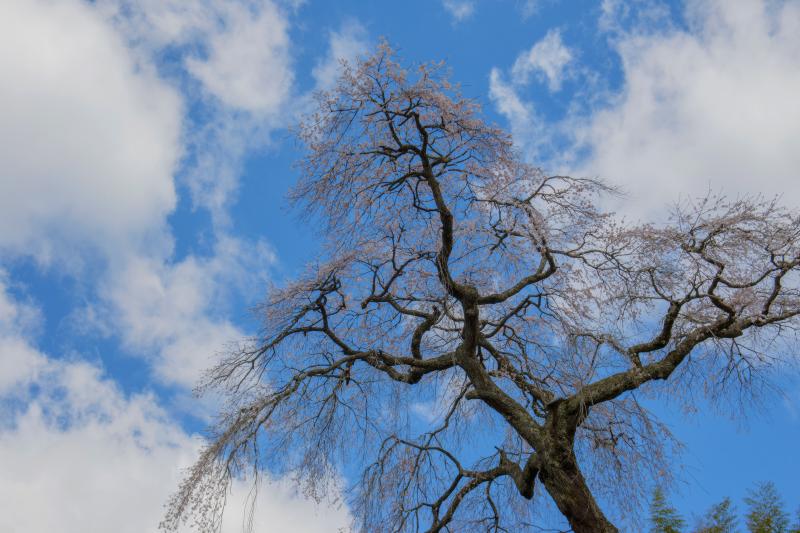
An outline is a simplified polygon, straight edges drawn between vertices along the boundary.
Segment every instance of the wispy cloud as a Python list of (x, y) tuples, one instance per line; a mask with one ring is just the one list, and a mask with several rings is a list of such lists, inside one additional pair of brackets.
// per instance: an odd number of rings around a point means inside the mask
[(499, 113), (507, 119), (515, 142), (529, 160), (539, 162), (544, 157), (549, 157), (556, 142), (561, 136), (558, 132), (563, 126), (546, 122), (537, 109), (533, 101), (524, 99), (523, 95), (533, 80), (546, 85), (549, 93), (555, 93), (561, 90), (563, 81), (569, 77), (585, 76), (585, 72), (575, 64), (573, 51), (564, 44), (559, 29), (552, 29), (529, 49), (520, 53), (507, 73), (497, 67), (491, 69), (489, 77), (489, 96)]
[(228, 107), (257, 114), (278, 114), (288, 98), (293, 80), (288, 32), (288, 20), (272, 2), (261, 2), (256, 9), (244, 4), (231, 3), (224, 13), (224, 18), (217, 29), (206, 37), (203, 57), (191, 56), (185, 60), (189, 73), (200, 81), (207, 92)]
[(511, 72), (515, 84), (522, 85), (528, 84), (532, 75), (543, 79), (551, 92), (559, 91), (569, 65), (573, 58), (573, 53), (563, 44), (560, 31), (556, 29), (548, 32), (544, 38), (533, 45), (530, 50), (520, 54), (514, 62)]
[(196, 384), (203, 370), (213, 365), (215, 355), (230, 343), (247, 335), (228, 318), (232, 311), (227, 304), (235, 293), (254, 295), (265, 287), (269, 269), (275, 260), (274, 252), (264, 243), (254, 243), (226, 237), (216, 243), (213, 253), (206, 257), (189, 256), (175, 263), (161, 261), (157, 258), (133, 257), (108, 276), (101, 286), (99, 305), (106, 331), (117, 331), (128, 350), (150, 362), (159, 381), (189, 388)]
[(541, 126), (542, 120), (538, 117), (533, 104), (522, 100), (513, 84), (506, 79), (500, 69), (494, 67), (489, 74), (489, 96), (498, 111), (509, 123), (512, 135), (516, 143), (530, 156), (536, 155), (539, 151), (535, 145), (541, 137), (535, 134), (535, 129)]
[(442, 5), (449, 13), (455, 22), (459, 22), (468, 18), (474, 14), (476, 7), (476, 0), (442, 0)]
[(342, 61), (352, 64), (358, 57), (364, 55), (368, 50), (369, 43), (366, 29), (355, 20), (349, 20), (338, 29), (329, 33), (329, 44), (327, 54), (319, 60), (312, 72), (317, 89), (331, 89), (341, 72)]
[(538, 12), (541, 7), (542, 0), (524, 0), (521, 5), (520, 10), (523, 19), (527, 19), (533, 16)]

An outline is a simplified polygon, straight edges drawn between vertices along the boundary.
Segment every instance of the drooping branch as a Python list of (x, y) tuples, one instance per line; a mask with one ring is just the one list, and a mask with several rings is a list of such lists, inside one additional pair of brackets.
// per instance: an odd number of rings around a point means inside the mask
[[(174, 526), (200, 500), (224, 496), (226, 483), (246, 470), (292, 472), (308, 486), (317, 487), (342, 465), (365, 472), (351, 492), (357, 530), (438, 531), (486, 527), (513, 532), (529, 525), (522, 515), (539, 501), (533, 495), (546, 490), (575, 531), (616, 531), (597, 501), (603, 473), (614, 473), (613, 485), (640, 488), (635, 473), (658, 470), (665, 434), (636, 398), (637, 389), (694, 372), (764, 372), (767, 333), (785, 337), (794, 332), (800, 315), (800, 218), (769, 201), (710, 198), (677, 207), (670, 222), (662, 225), (631, 225), (600, 209), (599, 196), (615, 192), (598, 180), (549, 175), (521, 160), (508, 134), (481, 120), (479, 105), (461, 96), (436, 65), (424, 65), (411, 74), (399, 66), (388, 46), (347, 69), (336, 88), (319, 96), (318, 108), (297, 131), (307, 149), (293, 197), (323, 233), (325, 259), (297, 281), (274, 291), (260, 309), (265, 329), (255, 338), (233, 350), (207, 375), (206, 386), (221, 391), (227, 402), (207, 448), (172, 503), (169, 525)], [(594, 458), (612, 467), (583, 471)], [(611, 490), (634, 498), (643, 490)]]

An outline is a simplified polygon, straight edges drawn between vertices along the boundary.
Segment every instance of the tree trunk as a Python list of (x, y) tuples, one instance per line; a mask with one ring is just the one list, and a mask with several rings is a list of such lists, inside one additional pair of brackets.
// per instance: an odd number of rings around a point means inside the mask
[(572, 528), (575, 533), (618, 533), (617, 528), (606, 519), (593, 497), (578, 466), (576, 458), (571, 449), (561, 449), (551, 458), (556, 460), (547, 461), (542, 466), (539, 473), (539, 478)]

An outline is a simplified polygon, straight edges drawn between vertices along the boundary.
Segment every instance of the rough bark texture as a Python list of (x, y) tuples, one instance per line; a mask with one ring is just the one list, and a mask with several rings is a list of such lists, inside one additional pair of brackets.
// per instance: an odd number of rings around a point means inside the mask
[(571, 527), (576, 533), (616, 532), (617, 528), (608, 521), (598, 506), (587, 485), (578, 467), (576, 459), (570, 448), (559, 451), (563, 457), (558, 457), (558, 452), (554, 452), (555, 457), (551, 458), (552, 468), (544, 467), (540, 472), (539, 477), (560, 510), (568, 520)]

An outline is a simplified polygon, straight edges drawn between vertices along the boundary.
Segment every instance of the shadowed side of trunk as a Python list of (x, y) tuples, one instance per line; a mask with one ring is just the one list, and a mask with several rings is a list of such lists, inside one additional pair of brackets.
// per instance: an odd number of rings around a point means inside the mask
[(606, 518), (595, 501), (578, 466), (576, 458), (571, 449), (556, 449), (542, 466), (539, 473), (539, 478), (556, 504), (558, 508), (568, 520), (575, 533), (614, 533), (618, 531)]

